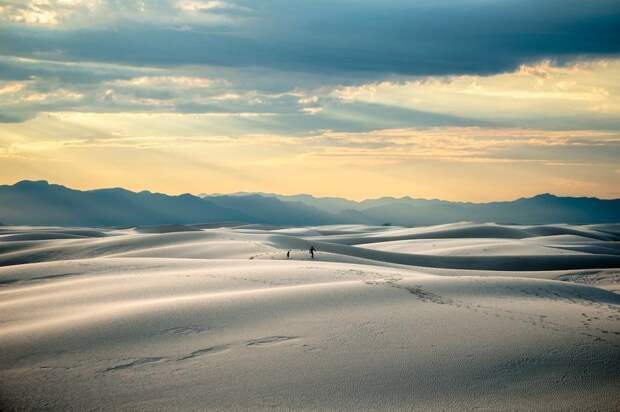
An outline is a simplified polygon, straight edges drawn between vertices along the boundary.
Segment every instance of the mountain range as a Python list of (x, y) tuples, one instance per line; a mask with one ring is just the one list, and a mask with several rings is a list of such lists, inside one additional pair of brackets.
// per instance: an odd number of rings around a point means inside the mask
[(106, 226), (121, 226), (212, 223), (229, 222), (281, 225), (366, 224), (389, 224), (407, 226), (429, 225), (464, 221), (512, 224), (549, 224), (553, 223), (586, 224), (620, 222), (620, 199), (602, 199), (586, 197), (563, 197), (547, 194), (510, 201), (482, 203), (450, 202), (450, 201), (386, 197), (358, 202), (335, 197), (316, 197), (309, 195), (282, 195), (267, 193), (202, 194), (197, 196), (192, 194), (170, 195), (146, 191), (135, 192), (120, 188), (101, 189), (82, 191), (43, 181), (24, 180), (13, 185), (0, 185), (0, 222), (13, 225)]

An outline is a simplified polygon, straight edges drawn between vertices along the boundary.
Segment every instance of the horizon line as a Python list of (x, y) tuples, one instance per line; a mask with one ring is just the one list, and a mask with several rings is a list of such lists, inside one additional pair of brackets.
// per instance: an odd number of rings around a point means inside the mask
[(22, 179), (12, 183), (0, 184), (0, 187), (5, 186), (13, 187), (21, 183), (44, 183), (49, 186), (59, 186), (71, 190), (83, 192), (88, 192), (104, 190), (112, 190), (119, 189), (138, 194), (145, 192), (153, 194), (159, 194), (174, 197), (189, 195), (200, 198), (211, 196), (246, 196), (256, 195), (266, 197), (272, 197), (283, 196), (287, 197), (300, 196), (309, 196), (317, 200), (326, 199), (337, 199), (357, 203), (361, 203), (368, 201), (386, 199), (402, 200), (405, 199), (425, 201), (436, 201), (452, 203), (479, 204), (483, 204), (509, 202), (545, 196), (551, 196), (557, 198), (586, 199), (594, 199), (606, 201), (613, 201), (620, 200), (620, 198), (603, 198), (595, 196), (588, 196), (584, 195), (580, 196), (562, 195), (549, 192), (546, 192), (505, 200), (473, 201), (449, 200), (434, 198), (418, 198), (407, 195), (398, 197), (390, 195), (386, 195), (378, 197), (365, 198), (361, 200), (356, 200), (338, 196), (319, 196), (308, 193), (285, 194), (272, 192), (252, 191), (240, 191), (225, 193), (214, 192), (210, 193), (204, 192), (200, 193), (182, 192), (174, 194), (147, 189), (137, 190), (129, 189), (122, 186), (111, 186), (85, 189), (81, 189), (58, 183), (51, 182), (46, 179)]

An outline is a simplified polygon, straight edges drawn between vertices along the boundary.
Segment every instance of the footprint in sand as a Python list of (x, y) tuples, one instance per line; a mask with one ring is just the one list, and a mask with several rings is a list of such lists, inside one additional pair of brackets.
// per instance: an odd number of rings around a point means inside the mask
[(296, 339), (296, 337), (281, 336), (272, 336), (251, 340), (246, 342), (246, 346), (265, 346), (279, 343), (291, 340)]
[(197, 350), (185, 356), (178, 358), (177, 361), (181, 361), (189, 359), (195, 358), (206, 355), (210, 355), (224, 352), (229, 349), (229, 345), (219, 345), (201, 349)]
[(139, 358), (130, 362), (125, 363), (116, 365), (105, 369), (101, 372), (111, 372), (123, 370), (137, 367), (148, 364), (160, 362), (164, 360), (164, 358), (158, 357), (147, 357), (143, 358)]
[(197, 326), (191, 325), (193, 326), (187, 326), (175, 327), (163, 330), (162, 333), (166, 334), (177, 335), (189, 335), (198, 334), (204, 332), (208, 330), (208, 328)]

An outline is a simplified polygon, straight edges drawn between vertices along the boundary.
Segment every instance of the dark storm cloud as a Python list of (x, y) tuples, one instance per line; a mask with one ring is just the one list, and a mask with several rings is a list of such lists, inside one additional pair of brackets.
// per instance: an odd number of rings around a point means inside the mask
[(585, 56), (613, 55), (620, 50), (620, 2), (607, 0), (487, 1), (480, 0), (460, 1), (306, 1), (275, 0), (255, 2), (235, 2), (247, 18), (241, 24), (212, 26), (192, 21), (179, 30), (179, 23), (119, 20), (101, 27), (58, 30), (6, 25), (1, 33), (0, 52), (5, 55), (46, 56), (50, 58), (154, 66), (171, 66), (201, 64), (236, 67), (255, 66), (274, 69), (324, 73), (337, 72), (364, 72), (379, 77), (389, 73), (413, 75), (450, 74), (487, 74), (509, 70), (522, 63), (547, 58), (562, 60)]

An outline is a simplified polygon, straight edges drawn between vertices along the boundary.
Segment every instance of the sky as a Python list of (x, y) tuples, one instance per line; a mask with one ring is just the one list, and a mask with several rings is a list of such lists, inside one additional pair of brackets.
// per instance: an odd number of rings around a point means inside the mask
[(507, 200), (547, 192), (563, 195), (620, 198), (620, 4), (619, 0), (230, 0), (0, 0), (0, 183), (10, 184), (23, 179), (45, 180), (80, 189), (115, 187), (171, 193), (223, 193), (253, 191), (345, 197), (356, 200), (391, 195), (471, 201)]

